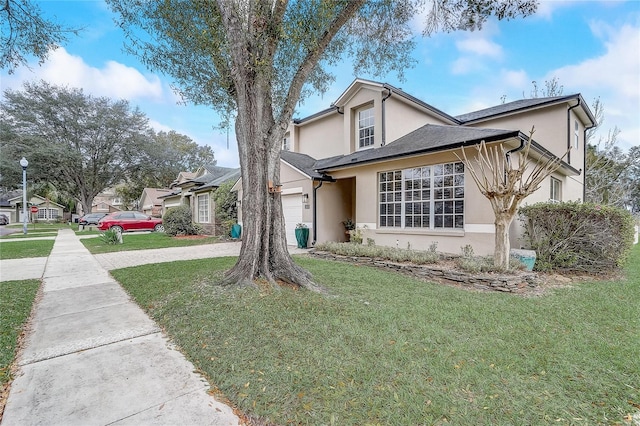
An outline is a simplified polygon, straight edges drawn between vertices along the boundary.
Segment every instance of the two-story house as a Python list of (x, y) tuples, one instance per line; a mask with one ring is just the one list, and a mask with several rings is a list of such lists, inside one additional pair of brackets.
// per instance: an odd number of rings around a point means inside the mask
[[(452, 116), (390, 85), (357, 78), (328, 109), (291, 123), (283, 143), (281, 171), (282, 197), (288, 244), (295, 244), (294, 230), (297, 223), (305, 223), (310, 228), (311, 242), (344, 241), (346, 237), (342, 222), (350, 218), (363, 230), (364, 236), (379, 245), (426, 249), (435, 241), (440, 251), (458, 253), (461, 247), (470, 244), (477, 254), (491, 254), (494, 248), (494, 214), (488, 200), (482, 195), (458, 156), (462, 147), (469, 147), (468, 154), (475, 154), (474, 146), (484, 140), (488, 144), (502, 144), (505, 150), (512, 150), (512, 159), (516, 161), (519, 149), (528, 138), (532, 126), (536, 128), (530, 153), (531, 162), (543, 156), (562, 156), (570, 149), (561, 166), (526, 202), (583, 200), (585, 157), (585, 130), (595, 125), (595, 118), (580, 94), (547, 98), (525, 99), (458, 116)], [(519, 225), (512, 224), (512, 247), (519, 247)]]

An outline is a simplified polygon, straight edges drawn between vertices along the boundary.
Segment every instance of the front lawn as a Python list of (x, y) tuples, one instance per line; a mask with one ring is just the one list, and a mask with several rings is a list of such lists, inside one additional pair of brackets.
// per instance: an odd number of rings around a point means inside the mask
[[(190, 246), (216, 243), (220, 241), (220, 237), (213, 237), (197, 236), (196, 238), (190, 237), (172, 237), (164, 233), (122, 233), (123, 244), (110, 245), (103, 242), (101, 237), (81, 239), (81, 241), (90, 252), (94, 254), (132, 250), (152, 249), (161, 248)], [(85, 233), (78, 233), (79, 236)]]
[(169, 334), (195, 364), (226, 397), (243, 412), (274, 424), (407, 425), (449, 423), (459, 425), (498, 424), (624, 424), (629, 413), (637, 412), (640, 393), (640, 246), (635, 246), (627, 281), (582, 283), (554, 290), (541, 297), (526, 297), (497, 293), (484, 293), (427, 283), (383, 270), (309, 258), (297, 258), (298, 263), (312, 272), (316, 280), (329, 289), (329, 297), (285, 288), (280, 291), (223, 288), (217, 285), (223, 271), (234, 264), (233, 258), (209, 259), (142, 266), (112, 271), (113, 275)]
[(0, 260), (37, 257), (48, 257), (54, 245), (55, 240), (51, 239), (51, 240), (18, 241), (13, 242), (4, 242), (0, 243)]

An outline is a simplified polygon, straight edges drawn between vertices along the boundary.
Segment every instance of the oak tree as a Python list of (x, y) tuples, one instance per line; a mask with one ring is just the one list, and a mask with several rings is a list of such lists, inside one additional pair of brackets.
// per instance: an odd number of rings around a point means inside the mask
[(89, 96), (79, 89), (56, 86), (43, 82), (26, 82), (22, 90), (6, 90), (1, 104), (0, 127), (2, 131), (2, 186), (11, 186), (6, 180), (21, 173), (18, 161), (22, 155), (29, 159), (29, 176), (33, 182), (47, 181), (63, 192), (78, 198), (85, 212), (91, 211), (93, 198), (105, 189), (126, 180), (130, 169), (139, 162), (140, 154), (149, 137), (148, 121), (145, 115), (137, 109), (132, 109), (126, 100), (114, 101), (108, 98)]
[(281, 280), (318, 291), (323, 290), (313, 282), (309, 273), (296, 265), (288, 254), (280, 194), (269, 192), (269, 182), (277, 186), (280, 178), (280, 153), (281, 143), (297, 103), (312, 91), (325, 91), (333, 80), (330, 67), (350, 57), (356, 73), (382, 76), (394, 71), (402, 77), (402, 70), (414, 62), (411, 56), (413, 45), (412, 18), (425, 11), (425, 32), (477, 29), (491, 16), (510, 19), (535, 12), (536, 0), (188, 0), (167, 0), (160, 2), (133, 0), (106, 0), (119, 17), (118, 22), (130, 40), (129, 51), (139, 57), (150, 68), (170, 75), (184, 98), (194, 103), (211, 105), (221, 113), (234, 111), (243, 189), (243, 238), (241, 252), (236, 264), (227, 274), (228, 283), (252, 283), (259, 277), (271, 283)]

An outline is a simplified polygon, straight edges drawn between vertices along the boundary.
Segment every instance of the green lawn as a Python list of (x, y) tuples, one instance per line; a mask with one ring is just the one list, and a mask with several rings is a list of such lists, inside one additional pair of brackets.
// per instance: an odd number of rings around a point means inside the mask
[(10, 380), (11, 376), (9, 369), (15, 355), (18, 336), (20, 335), (23, 325), (29, 316), (32, 304), (39, 286), (39, 280), (25, 280), (23, 281), (14, 281), (0, 282), (0, 389)]
[(625, 424), (624, 416), (637, 411), (640, 395), (640, 246), (635, 246), (626, 281), (586, 282), (531, 298), (499, 293), (483, 293), (426, 283), (379, 269), (299, 257), (298, 262), (313, 273), (316, 280), (330, 290), (329, 297), (290, 289), (268, 291), (231, 289), (218, 286), (222, 271), (232, 266), (234, 258), (211, 259), (142, 266), (112, 271), (113, 275), (172, 337), (194, 363), (229, 400), (245, 413), (275, 424), (406, 425), (449, 423), (459, 425), (514, 424)]
[[(173, 247), (180, 247), (215, 243), (220, 241), (220, 237), (209, 237), (193, 239), (172, 237), (164, 233), (157, 233), (122, 233), (123, 244), (111, 245), (106, 244), (99, 238), (94, 238), (82, 239), (81, 241), (92, 254), (131, 250), (151, 249)], [(85, 233), (79, 232), (78, 236)]]
[(21, 258), (42, 257), (48, 257), (54, 244), (54, 239), (50, 240), (43, 240), (7, 242), (0, 243), (0, 260)]

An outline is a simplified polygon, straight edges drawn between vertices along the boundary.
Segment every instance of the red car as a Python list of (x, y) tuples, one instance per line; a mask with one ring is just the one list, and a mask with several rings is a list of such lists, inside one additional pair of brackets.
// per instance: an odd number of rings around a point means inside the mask
[(121, 231), (119, 232), (148, 230), (159, 232), (164, 232), (164, 226), (161, 218), (155, 218), (140, 212), (130, 211), (123, 211), (121, 212), (114, 212), (109, 214), (98, 221), (98, 229), (103, 231), (108, 230)]

